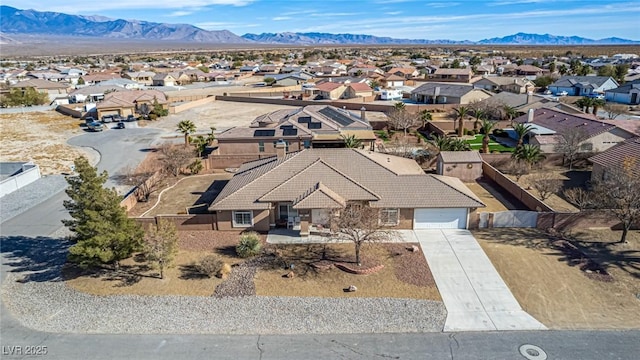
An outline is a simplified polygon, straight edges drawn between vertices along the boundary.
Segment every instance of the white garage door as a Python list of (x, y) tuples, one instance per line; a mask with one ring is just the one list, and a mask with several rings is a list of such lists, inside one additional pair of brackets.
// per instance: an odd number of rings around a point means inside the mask
[(467, 210), (466, 208), (444, 208), (440, 209), (414, 209), (414, 229), (450, 229), (455, 228), (462, 229), (466, 228)]

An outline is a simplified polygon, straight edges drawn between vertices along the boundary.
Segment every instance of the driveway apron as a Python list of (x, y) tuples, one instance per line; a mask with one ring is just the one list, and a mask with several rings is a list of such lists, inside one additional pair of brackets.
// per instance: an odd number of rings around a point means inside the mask
[(486, 255), (472, 234), (468, 230), (445, 229), (435, 229), (431, 230), (414, 230), (416, 239), (420, 244), (435, 280), (448, 312), (444, 331), (484, 331), (507, 330), (542, 330), (547, 328), (523, 310)]

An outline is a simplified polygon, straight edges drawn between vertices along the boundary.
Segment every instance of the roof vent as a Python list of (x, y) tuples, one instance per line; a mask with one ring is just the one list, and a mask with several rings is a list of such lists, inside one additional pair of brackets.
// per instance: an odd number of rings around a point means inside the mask
[(387, 157), (387, 162), (391, 162), (391, 161), (390, 157)]
[(585, 126), (589, 125), (585, 122), (585, 123), (582, 124)]

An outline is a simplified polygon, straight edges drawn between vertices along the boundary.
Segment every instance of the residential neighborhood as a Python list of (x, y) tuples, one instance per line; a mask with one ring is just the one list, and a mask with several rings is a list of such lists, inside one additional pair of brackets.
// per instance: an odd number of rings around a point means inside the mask
[[(584, 358), (632, 358), (640, 324), (640, 53), (637, 44), (604, 44), (506, 45), (483, 41), (393, 43), (391, 38), (358, 38), (363, 44), (310, 42), (320, 33), (262, 34), (269, 42), (195, 46), (205, 30), (183, 49), (160, 42), (156, 50), (142, 50), (143, 39), (122, 39), (122, 51), (98, 53), (62, 48), (58, 55), (0, 55), (0, 221), (2, 357), (51, 355), (55, 358), (218, 358), (377, 358), (582, 358), (576, 349), (594, 337), (603, 348)], [(73, 21), (108, 25), (111, 19), (81, 15)], [(182, 342), (207, 348), (181, 354)], [(473, 355), (466, 349), (486, 341), (489, 345)], [(299, 43), (278, 43), (294, 36)], [(281, 22), (298, 12), (280, 14)], [(93, 337), (114, 348), (105, 350)], [(396, 343), (407, 344), (404, 354)], [(118, 349), (119, 341), (132, 349)]]

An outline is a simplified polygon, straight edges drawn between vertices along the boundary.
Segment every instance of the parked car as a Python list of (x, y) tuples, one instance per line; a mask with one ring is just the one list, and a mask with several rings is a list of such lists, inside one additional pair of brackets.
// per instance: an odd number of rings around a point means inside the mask
[(559, 92), (555, 95), (560, 96), (567, 96), (568, 94), (568, 92), (566, 91), (563, 91)]
[(104, 130), (104, 128), (103, 124), (97, 121), (93, 121), (95, 122), (88, 123), (87, 126), (90, 131), (95, 132), (99, 132)]
[(129, 122), (135, 121), (137, 120), (135, 116), (131, 114), (127, 116), (126, 121)]
[(115, 128), (118, 129), (125, 129), (125, 125), (124, 122), (120, 121), (119, 121), (116, 126)]
[(114, 115), (112, 118), (113, 122), (120, 122), (125, 120), (125, 118), (123, 116), (119, 115)]
[(542, 94), (547, 95), (551, 95), (552, 94), (551, 90), (547, 90)]
[(101, 119), (103, 123), (109, 123), (113, 122), (113, 115), (103, 115)]
[(593, 93), (588, 96), (591, 98), (604, 100), (605, 99), (605, 95), (603, 94)]
[(87, 124), (88, 126), (89, 123), (96, 122), (96, 119), (90, 116), (86, 116), (84, 120), (85, 120), (85, 124)]

